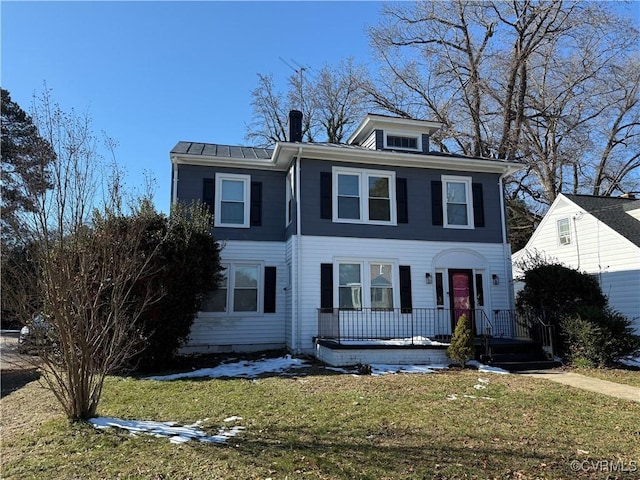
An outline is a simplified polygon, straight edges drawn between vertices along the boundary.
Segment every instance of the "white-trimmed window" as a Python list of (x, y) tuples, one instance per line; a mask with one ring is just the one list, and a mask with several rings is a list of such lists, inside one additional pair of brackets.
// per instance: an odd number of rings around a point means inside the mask
[(262, 264), (256, 263), (249, 263), (240, 262), (222, 265), (225, 269), (224, 278), (216, 292), (205, 299), (201, 307), (201, 312), (228, 313), (256, 313), (260, 312), (263, 284), (262, 286), (263, 270)]
[(557, 229), (558, 241), (560, 245), (567, 245), (571, 244), (571, 235), (570, 222), (569, 218), (564, 218), (557, 221)]
[(364, 170), (334, 167), (333, 172), (333, 222), (382, 224), (396, 225), (395, 172), (372, 170)]
[(386, 261), (370, 261), (366, 262), (345, 260), (337, 262), (338, 278), (338, 308), (345, 310), (367, 308), (382, 310), (393, 309), (395, 304), (395, 297), (397, 289), (395, 287), (396, 277), (395, 272), (397, 267), (394, 263)]
[(344, 309), (358, 309), (362, 308), (362, 263), (338, 263), (339, 291), (339, 308)]
[(397, 149), (413, 151), (421, 151), (421, 135), (409, 135), (401, 133), (391, 132), (386, 132), (384, 139), (384, 147), (390, 149)]
[(228, 174), (216, 174), (215, 199), (214, 226), (222, 227), (249, 228), (250, 224), (249, 220), (250, 212), (250, 175)]
[(447, 176), (442, 176), (443, 206), (443, 227), (448, 228), (473, 229), (474, 225), (472, 193), (472, 181), (471, 177)]

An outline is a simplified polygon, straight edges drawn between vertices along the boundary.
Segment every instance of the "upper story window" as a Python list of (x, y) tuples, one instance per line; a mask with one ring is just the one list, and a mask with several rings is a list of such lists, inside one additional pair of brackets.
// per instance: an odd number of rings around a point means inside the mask
[(472, 179), (469, 177), (447, 176), (442, 176), (442, 182), (443, 186), (442, 190), (444, 207), (443, 212), (443, 226), (449, 228), (454, 228), (469, 229), (474, 228), (474, 222), (472, 196)]
[(385, 148), (392, 148), (397, 149), (418, 151), (421, 147), (421, 143), (418, 136), (404, 135), (400, 133), (387, 133), (385, 136)]
[(215, 197), (214, 225), (218, 227), (226, 227), (249, 228), (250, 224), (249, 220), (250, 204), (250, 175), (226, 174), (216, 174)]
[(410, 149), (415, 150), (418, 148), (417, 143), (417, 137), (410, 137), (391, 135), (387, 135), (387, 147), (393, 147), (405, 149)]
[(364, 170), (335, 167), (333, 171), (333, 221), (338, 222), (384, 224), (396, 224), (395, 172), (368, 170)]
[(557, 230), (558, 240), (560, 245), (567, 245), (571, 243), (571, 239), (570, 222), (568, 218), (564, 218), (557, 221)]

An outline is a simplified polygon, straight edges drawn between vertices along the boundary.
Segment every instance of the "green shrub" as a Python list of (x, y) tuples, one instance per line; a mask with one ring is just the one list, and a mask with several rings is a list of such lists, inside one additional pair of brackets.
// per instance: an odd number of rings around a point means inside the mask
[(596, 279), (590, 275), (567, 267), (557, 263), (548, 263), (543, 259), (534, 259), (522, 279), (525, 283), (525, 287), (519, 292), (516, 298), (516, 308), (521, 315), (537, 317), (554, 327), (554, 344), (556, 348), (555, 354), (559, 356), (567, 355), (564, 346), (561, 322), (563, 318), (576, 315), (582, 308), (589, 307), (601, 310), (607, 307), (607, 298), (602, 292)]
[(579, 310), (576, 314), (565, 317), (560, 324), (562, 332), (565, 354), (573, 365), (600, 367), (610, 366), (623, 357), (637, 353), (640, 348), (640, 336), (634, 335), (631, 322), (623, 315), (613, 310), (606, 308), (585, 307)]
[[(171, 215), (167, 217), (154, 211), (149, 212), (149, 249), (159, 247), (159, 253), (154, 257), (155, 274), (148, 278), (140, 288), (151, 288), (163, 293), (158, 301), (145, 310), (141, 318), (142, 334), (146, 340), (146, 347), (136, 356), (134, 365), (138, 370), (149, 371), (161, 369), (168, 367), (179, 349), (187, 340), (191, 327), (205, 295), (216, 290), (221, 277), (220, 247), (211, 233), (212, 223), (212, 216), (200, 205), (187, 206), (179, 204), (172, 207)], [(159, 238), (164, 238), (158, 245)]]
[(447, 350), (447, 354), (451, 359), (459, 364), (463, 369), (469, 360), (474, 358), (475, 352), (474, 336), (471, 322), (467, 315), (463, 314), (458, 319), (451, 341), (450, 345)]

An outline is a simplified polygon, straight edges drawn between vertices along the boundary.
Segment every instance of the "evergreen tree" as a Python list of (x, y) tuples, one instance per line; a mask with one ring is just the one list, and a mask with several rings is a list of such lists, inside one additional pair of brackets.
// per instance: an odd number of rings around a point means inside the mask
[(469, 360), (473, 359), (475, 355), (475, 348), (473, 331), (470, 319), (466, 314), (462, 314), (458, 319), (454, 333), (452, 337), (450, 345), (447, 350), (447, 355), (456, 362), (463, 368)]
[(22, 226), (20, 215), (25, 212), (33, 212), (36, 207), (33, 199), (51, 186), (47, 167), (56, 157), (50, 142), (41, 137), (31, 118), (17, 103), (12, 100), (8, 91), (0, 88), (1, 94), (1, 143), (0, 148), (2, 167), (1, 174), (2, 196), (2, 213), (1, 221), (3, 246), (14, 245), (20, 241)]

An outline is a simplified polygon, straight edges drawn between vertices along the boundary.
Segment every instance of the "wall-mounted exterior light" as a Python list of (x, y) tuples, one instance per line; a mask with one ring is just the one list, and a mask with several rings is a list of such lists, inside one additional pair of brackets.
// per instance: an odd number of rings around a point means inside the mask
[(497, 274), (492, 274), (492, 281), (493, 285), (499, 285), (500, 282), (499, 277)]
[(432, 284), (432, 277), (431, 273), (428, 273), (428, 271), (425, 275), (426, 283), (428, 284)]

